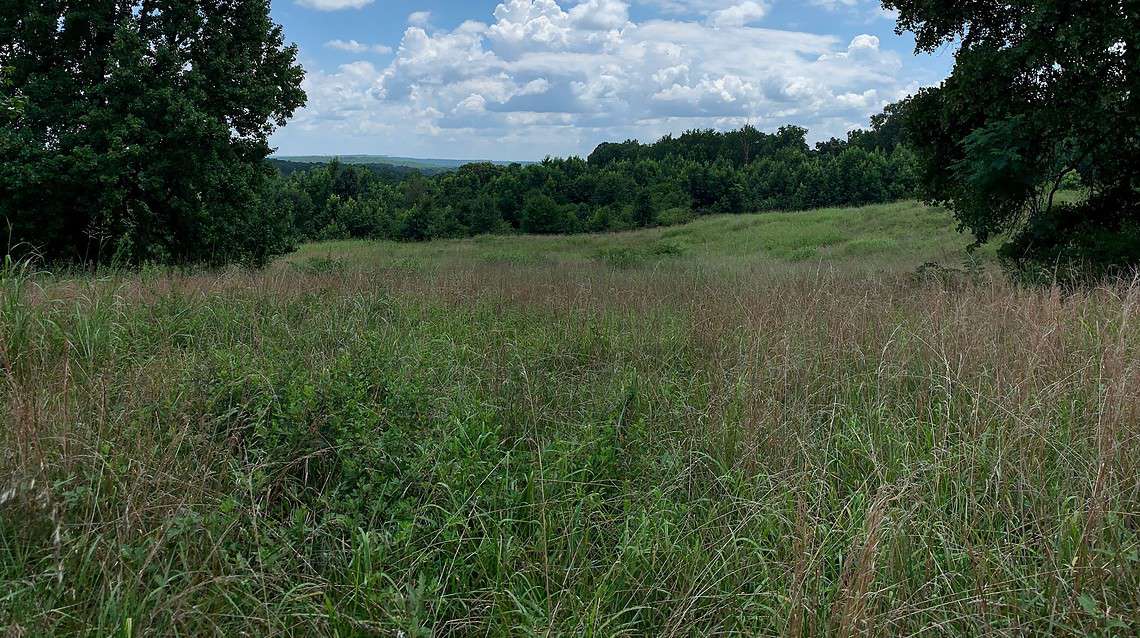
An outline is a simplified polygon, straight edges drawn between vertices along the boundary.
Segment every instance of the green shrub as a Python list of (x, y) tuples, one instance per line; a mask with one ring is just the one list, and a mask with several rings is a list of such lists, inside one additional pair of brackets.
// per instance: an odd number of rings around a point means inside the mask
[(686, 253), (686, 248), (684, 244), (676, 239), (665, 238), (655, 242), (649, 246), (649, 253), (656, 256), (680, 256)]
[(671, 226), (685, 224), (691, 221), (695, 218), (691, 210), (684, 208), (670, 208), (659, 213), (657, 217), (657, 222), (663, 226)]
[(599, 261), (612, 268), (622, 269), (634, 267), (645, 261), (647, 255), (638, 249), (626, 247), (614, 247), (604, 249), (597, 252), (596, 257)]

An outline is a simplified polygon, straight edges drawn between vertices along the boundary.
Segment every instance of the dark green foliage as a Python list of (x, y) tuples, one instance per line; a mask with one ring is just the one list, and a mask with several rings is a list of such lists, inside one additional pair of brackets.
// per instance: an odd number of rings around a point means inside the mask
[(540, 192), (535, 192), (527, 196), (522, 212), (521, 223), (521, 230), (527, 233), (538, 234), (557, 234), (570, 232), (574, 231), (575, 219), (564, 207), (559, 205), (549, 196)]
[(586, 161), (578, 157), (548, 159), (531, 165), (467, 164), (452, 172), (427, 176), (415, 171), (397, 180), (390, 174), (335, 161), (278, 179), (279, 200), (289, 206), (284, 215), (295, 218), (299, 237), (307, 239), (368, 238), (413, 240), (507, 232), (547, 234), (625, 230), (690, 218), (690, 214), (732, 213), (881, 203), (911, 196), (915, 181), (914, 155), (901, 142), (898, 107), (893, 106), (873, 118), (873, 130), (852, 132), (848, 140), (832, 140), (810, 150), (803, 128), (785, 127), (770, 135), (750, 127), (726, 133), (700, 129), (645, 145), (635, 141), (599, 145)]
[(633, 220), (636, 225), (642, 227), (652, 226), (655, 222), (656, 213), (651, 194), (645, 188), (638, 191), (635, 201), (633, 212)]
[[(951, 2), (935, 0), (887, 0), (884, 5), (899, 12), (899, 29), (915, 32), (919, 50), (930, 51), (961, 38), (953, 73), (940, 87), (923, 90), (903, 108), (910, 140), (917, 154), (922, 195), (930, 202), (947, 205), (980, 242), (999, 235), (1011, 236), (1003, 253), (1020, 268), (1047, 269), (1094, 276), (1140, 263), (1140, 242), (1134, 241), (1140, 199), (1140, 4), (1105, 0), (1075, 3), (1050, 0)], [(1077, 176), (1088, 195), (1086, 202), (1058, 204), (1055, 194)]]
[(278, 178), (277, 189), (284, 208), (279, 210), (295, 220), (296, 234), (305, 239), (341, 239), (351, 237), (390, 237), (398, 234), (401, 226), (401, 218), (396, 212), (404, 197), (397, 187), (401, 181), (363, 166), (344, 164), (334, 160), (327, 165), (293, 173), (286, 179)]
[(91, 2), (4, 0), (0, 4), (0, 65), (3, 80), (0, 106), (0, 219), (12, 227), (12, 238), (52, 259), (91, 261), (227, 263), (234, 260), (259, 263), (291, 246), (290, 220), (274, 207), (278, 198), (265, 190), (274, 173), (263, 161), (270, 151), (266, 139), (305, 101), (295, 47), (284, 45), (281, 29), (270, 20), (268, 0), (99, 0)]
[(1001, 255), (1016, 271), (1030, 280), (1045, 283), (1057, 280), (1079, 283), (1094, 281), (1127, 271), (1140, 261), (1140, 212), (1134, 203), (1131, 208), (1121, 208), (1121, 203), (1110, 197), (1095, 197), (1081, 203), (1056, 205), (1046, 213), (1034, 217), (1020, 233), (1002, 248)]
[(453, 215), (449, 215), (449, 210), (433, 208), (421, 203), (416, 203), (401, 215), (399, 223), (398, 239), (413, 241), (421, 241), (436, 238), (443, 238), (457, 235), (455, 228), (455, 221)]

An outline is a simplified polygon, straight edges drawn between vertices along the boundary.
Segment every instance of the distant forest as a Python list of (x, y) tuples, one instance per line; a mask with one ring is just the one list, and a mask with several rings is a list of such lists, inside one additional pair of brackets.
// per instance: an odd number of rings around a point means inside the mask
[[(339, 165), (352, 165), (367, 168), (385, 181), (398, 182), (414, 173), (418, 173), (429, 176), (451, 171), (458, 167), (451, 168), (435, 167), (429, 168), (392, 164), (379, 161), (350, 163), (339, 157), (334, 160)], [(289, 176), (295, 173), (324, 168), (332, 160), (317, 160), (282, 159), (271, 157), (265, 160), (271, 166), (277, 170), (282, 176)]]
[(879, 203), (913, 196), (916, 188), (917, 158), (904, 143), (896, 106), (872, 118), (871, 128), (810, 146), (806, 129), (789, 125), (769, 134), (748, 126), (736, 131), (693, 130), (646, 145), (635, 141), (601, 144), (587, 157), (552, 158), (530, 165), (466, 164), (453, 171), (429, 174), (407, 167), (353, 164), (334, 160), (326, 164), (310, 165), (271, 160), (280, 172), (275, 194), (276, 208), (291, 219), (299, 240), (366, 238), (418, 241), (437, 238), (518, 232), (544, 234), (611, 231), (680, 223), (703, 214), (770, 211)]

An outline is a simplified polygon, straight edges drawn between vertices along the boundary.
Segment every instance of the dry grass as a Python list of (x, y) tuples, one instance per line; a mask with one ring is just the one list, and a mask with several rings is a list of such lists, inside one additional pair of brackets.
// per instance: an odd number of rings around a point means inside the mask
[(282, 263), (262, 273), (135, 274), (69, 279), (7, 271), (1, 292), (0, 623), (7, 635), (843, 635), (1133, 635), (1140, 624), (1140, 325), (1140, 287), (1131, 281), (1078, 292), (1014, 287), (996, 275), (915, 278), (909, 267), (836, 270), (833, 266), (682, 258), (615, 264), (589, 256), (548, 261), (482, 259), (465, 243), (428, 246), (416, 261), (362, 259)]

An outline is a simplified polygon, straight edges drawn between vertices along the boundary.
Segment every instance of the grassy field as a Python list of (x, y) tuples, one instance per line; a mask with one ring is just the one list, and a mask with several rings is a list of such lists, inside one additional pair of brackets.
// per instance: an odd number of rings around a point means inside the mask
[(330, 242), (307, 245), (285, 261), (294, 264), (329, 262), (366, 267), (429, 268), (460, 263), (526, 266), (606, 265), (619, 267), (671, 264), (711, 269), (761, 266), (786, 270), (788, 266), (824, 266), (867, 272), (910, 270), (928, 261), (959, 267), (968, 260), (993, 261), (992, 247), (981, 247), (975, 256), (966, 255), (971, 240), (956, 232), (953, 220), (941, 210), (904, 202), (856, 209), (828, 209), (804, 212), (708, 216), (684, 225), (621, 233), (549, 237), (485, 236), (463, 241), (439, 241), (428, 244), (377, 242)]
[[(0, 636), (495, 636), (1136, 635), (1140, 617), (1140, 286), (1127, 282), (1078, 292), (1014, 287), (993, 270), (987, 249), (971, 259), (946, 213), (907, 203), (854, 210), (706, 218), (684, 226), (608, 236), (482, 238), (426, 244), (342, 243), (311, 245), (261, 272), (175, 273), (156, 270), (70, 278), (8, 266), (0, 280)], [(933, 260), (955, 270), (915, 271)]]

